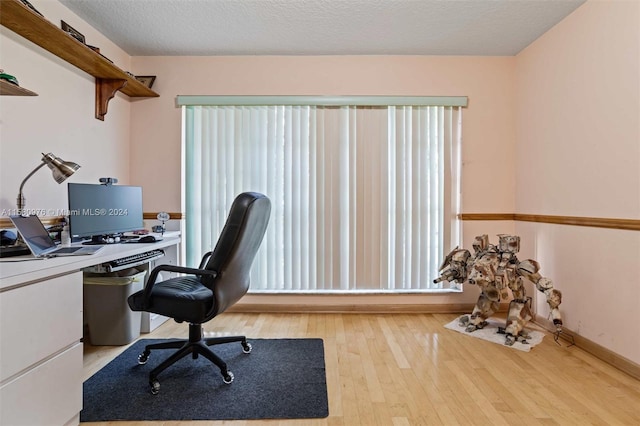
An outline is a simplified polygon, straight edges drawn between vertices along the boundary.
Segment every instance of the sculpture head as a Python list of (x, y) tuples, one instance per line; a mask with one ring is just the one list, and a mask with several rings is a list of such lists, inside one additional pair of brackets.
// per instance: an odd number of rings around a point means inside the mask
[(518, 236), (503, 234), (499, 234), (499, 243), (498, 247), (501, 252), (513, 253), (514, 254), (519, 252), (520, 246), (520, 237)]
[(487, 249), (489, 246), (489, 242), (488, 235), (484, 234), (480, 236), (476, 236), (472, 245), (476, 254), (482, 251)]

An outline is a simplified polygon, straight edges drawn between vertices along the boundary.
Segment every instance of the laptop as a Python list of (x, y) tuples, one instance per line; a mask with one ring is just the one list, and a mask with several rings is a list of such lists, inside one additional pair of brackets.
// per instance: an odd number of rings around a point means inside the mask
[(35, 257), (40, 258), (64, 256), (92, 255), (103, 249), (103, 246), (58, 247), (51, 238), (39, 218), (35, 215), (28, 216), (12, 215), (10, 219)]

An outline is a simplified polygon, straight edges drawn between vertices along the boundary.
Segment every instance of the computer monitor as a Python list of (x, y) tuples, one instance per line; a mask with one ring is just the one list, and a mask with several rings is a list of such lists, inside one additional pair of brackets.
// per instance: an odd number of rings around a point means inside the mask
[(139, 230), (144, 228), (142, 198), (142, 188), (138, 186), (68, 183), (69, 220), (70, 233), (72, 237), (91, 237), (93, 243), (107, 243), (117, 239), (123, 232)]

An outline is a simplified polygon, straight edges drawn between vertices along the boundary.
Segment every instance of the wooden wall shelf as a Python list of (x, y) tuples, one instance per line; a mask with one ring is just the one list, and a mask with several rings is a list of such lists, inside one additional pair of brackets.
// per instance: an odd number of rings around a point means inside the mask
[[(96, 118), (103, 120), (106, 112), (108, 102), (118, 90), (131, 97), (158, 97), (158, 94), (115, 65), (106, 58), (75, 39), (43, 17), (32, 11), (18, 0), (2, 0), (2, 12), (0, 16), (0, 24), (96, 78)], [(105, 87), (111, 88), (118, 87), (115, 91), (105, 90)]]
[(13, 84), (6, 81), (7, 80), (0, 79), (0, 95), (7, 96), (38, 96), (38, 94), (29, 90)]

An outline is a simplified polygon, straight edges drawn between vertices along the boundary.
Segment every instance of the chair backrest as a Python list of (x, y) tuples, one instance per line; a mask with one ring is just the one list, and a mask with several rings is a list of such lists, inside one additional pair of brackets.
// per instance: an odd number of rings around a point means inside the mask
[(218, 275), (214, 278), (213, 288), (215, 303), (213, 311), (214, 316), (223, 312), (245, 295), (249, 288), (251, 266), (265, 234), (271, 211), (271, 202), (265, 195), (253, 192), (246, 192), (238, 195), (232, 204), (224, 227), (221, 232), (215, 248), (204, 269), (216, 271)]

